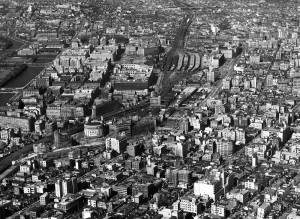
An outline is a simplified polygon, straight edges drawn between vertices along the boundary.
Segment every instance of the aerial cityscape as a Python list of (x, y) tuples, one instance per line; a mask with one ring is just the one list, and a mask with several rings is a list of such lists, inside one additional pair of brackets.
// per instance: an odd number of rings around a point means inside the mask
[(0, 219), (217, 219), (221, 218), (240, 219), (300, 219), (300, 0), (89, 0), (0, 0)]

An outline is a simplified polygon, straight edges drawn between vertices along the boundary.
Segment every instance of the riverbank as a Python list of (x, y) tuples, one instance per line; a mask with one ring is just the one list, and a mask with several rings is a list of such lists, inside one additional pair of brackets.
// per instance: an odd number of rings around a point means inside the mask
[[(4, 88), (12, 88), (7, 90), (9, 92), (13, 89), (22, 88), (26, 86), (43, 71), (44, 67), (45, 68), (43, 64), (51, 62), (56, 58), (56, 54), (42, 54), (37, 56), (35, 60), (31, 60), (33, 64), (28, 63), (27, 68), (12, 77), (3, 84), (0, 83), (0, 87)], [(3, 59), (5, 64), (10, 60), (12, 64), (16, 62), (16, 65), (20, 65), (17, 62), (18, 57), (14, 55), (18, 49), (24, 46), (26, 44), (11, 39), (13, 45), (9, 47), (10, 48), (0, 52), (0, 60)], [(13, 98), (18, 98), (19, 94), (14, 93), (4, 93), (0, 97), (0, 106), (4, 106)], [(0, 79), (5, 77), (9, 74), (5, 71), (0, 75)], [(10, 59), (6, 58), (10, 57)]]
[(8, 88), (14, 88), (23, 87), (27, 84), (39, 74), (44, 68), (45, 67), (27, 67), (27, 68), (12, 80), (9, 81), (1, 87)]
[(9, 48), (13, 45), (12, 41), (8, 38), (3, 36), (0, 36), (0, 51), (1, 51), (5, 50)]
[(23, 64), (24, 65), (13, 66), (5, 65), (1, 65), (0, 63), (0, 87), (2, 87), (11, 80), (13, 80), (15, 78), (24, 71), (26, 70), (27, 66)]
[[(0, 55), (5, 54), (7, 53), (5, 52), (16, 50), (20, 48), (22, 46), (23, 46), (24, 43), (19, 42), (12, 39), (8, 39), (12, 42), (12, 46), (11, 44), (7, 49), (3, 50), (0, 50)], [(1, 38), (1, 34), (0, 36)]]

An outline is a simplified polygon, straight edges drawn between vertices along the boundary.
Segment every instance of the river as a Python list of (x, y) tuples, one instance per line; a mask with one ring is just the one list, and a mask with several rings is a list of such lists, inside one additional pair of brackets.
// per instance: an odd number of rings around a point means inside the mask
[(16, 94), (14, 93), (0, 93), (0, 106), (5, 106), (6, 104), (7, 103), (8, 103), (11, 98)]
[(8, 88), (12, 88), (23, 87), (29, 82), (37, 76), (44, 68), (42, 67), (27, 67), (26, 69), (17, 76), (9, 81), (1, 87)]
[[(23, 87), (29, 82), (37, 76), (43, 69), (43, 67), (28, 67), (16, 77), (10, 80), (5, 84), (1, 87), (8, 88), (12, 88)], [(21, 47), (23, 44), (14, 40), (11, 40), (13, 44), (13, 45), (6, 50), (2, 51), (0, 51), (0, 55), (2, 55), (17, 49)], [(0, 106), (6, 105), (6, 104), (9, 100), (14, 94), (12, 93), (5, 93), (1, 94), (0, 95)], [(42, 56), (36, 61), (39, 63), (53, 61), (48, 59), (53, 57), (53, 60), (55, 56)]]

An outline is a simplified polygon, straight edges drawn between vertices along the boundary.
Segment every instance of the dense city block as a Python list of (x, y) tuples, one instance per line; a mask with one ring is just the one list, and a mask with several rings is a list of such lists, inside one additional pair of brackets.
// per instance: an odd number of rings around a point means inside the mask
[(228, 0), (224, 1), (198, 0), (60, 0), (53, 1), (37, 0), (0, 0), (0, 219), (102, 219), (216, 219), (220, 218), (241, 219), (300, 219), (300, 18), (300, 0)]

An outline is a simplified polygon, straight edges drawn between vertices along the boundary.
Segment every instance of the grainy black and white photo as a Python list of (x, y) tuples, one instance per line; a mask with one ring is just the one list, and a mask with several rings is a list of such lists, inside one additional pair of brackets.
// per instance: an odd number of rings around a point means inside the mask
[(0, 0), (0, 219), (300, 219), (300, 0), (52, 0)]

